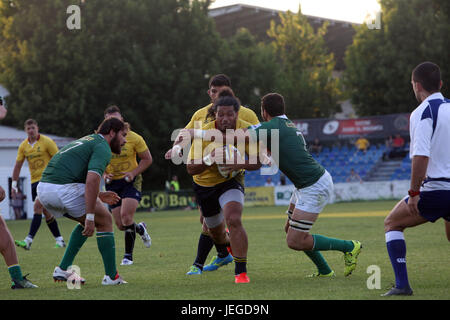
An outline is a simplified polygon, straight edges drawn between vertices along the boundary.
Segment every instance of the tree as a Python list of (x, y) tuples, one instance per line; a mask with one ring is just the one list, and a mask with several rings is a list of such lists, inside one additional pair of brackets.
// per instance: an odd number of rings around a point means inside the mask
[(450, 60), (449, 51), (450, 37), (449, 8), (448, 1), (442, 0), (427, 1), (415, 0), (381, 0), (382, 13), (381, 18), (381, 29), (370, 29), (364, 24), (356, 28), (356, 33), (353, 44), (347, 50), (345, 60), (346, 66), (345, 77), (345, 83), (350, 93), (352, 101), (359, 115), (375, 115), (406, 112), (412, 111), (417, 105), (411, 86), (411, 73), (414, 67), (424, 61), (431, 61), (440, 65), (443, 76), (444, 86), (443, 90), (444, 95), (450, 93), (449, 86), (445, 84), (450, 82), (450, 74), (448, 67)]
[(21, 128), (24, 120), (31, 117), (36, 118), (44, 132), (67, 136), (78, 137), (91, 133), (102, 120), (105, 107), (112, 103), (119, 105), (132, 129), (143, 135), (154, 155), (154, 164), (144, 175), (145, 188), (162, 188), (170, 165), (159, 155), (171, 145), (170, 137), (173, 129), (183, 127), (198, 105), (204, 105), (205, 97), (206, 77), (218, 61), (216, 49), (222, 46), (222, 40), (215, 30), (213, 22), (207, 16), (208, 1), (192, 0), (110, 0), (79, 1), (81, 12), (81, 30), (69, 30), (66, 25), (68, 6), (74, 4), (74, 0), (0, 0), (0, 7), (0, 81), (9, 91), (9, 123)]
[(255, 37), (246, 29), (240, 29), (235, 35), (224, 42), (224, 46), (220, 51), (220, 64), (221, 68), (217, 69), (215, 73), (224, 73), (230, 76), (234, 92), (244, 105), (248, 106), (254, 110), (258, 116), (260, 113), (260, 103), (261, 95), (272, 91), (276, 83), (276, 80), (279, 74), (279, 66), (272, 48), (263, 43), (258, 43)]
[(271, 44), (278, 60), (280, 67), (280, 72), (276, 88), (285, 98), (287, 106), (287, 112), (291, 118), (307, 118), (329, 116), (336, 111), (340, 92), (338, 79), (332, 76), (335, 64), (333, 54), (328, 53), (324, 41), (324, 37), (328, 24), (325, 23), (315, 32), (313, 27), (309, 24), (307, 19), (301, 12), (300, 6), (298, 13), (294, 14), (290, 12), (280, 14), (281, 24), (272, 23), (268, 34), (273, 40)]

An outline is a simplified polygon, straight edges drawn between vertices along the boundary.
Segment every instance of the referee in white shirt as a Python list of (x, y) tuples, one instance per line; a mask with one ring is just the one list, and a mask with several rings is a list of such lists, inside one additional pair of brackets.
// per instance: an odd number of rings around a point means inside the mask
[(450, 241), (450, 149), (448, 145), (450, 138), (450, 100), (445, 98), (440, 92), (442, 85), (440, 69), (436, 64), (429, 62), (423, 62), (413, 70), (411, 83), (416, 97), (420, 104), (412, 113), (410, 119), (410, 156), (412, 163), (410, 189), (407, 196), (396, 205), (384, 221), (387, 248), (396, 279), (396, 285), (383, 296), (400, 295), (413, 295), (408, 279), (406, 264), (406, 245), (403, 233), (404, 229), (422, 224), (426, 222), (434, 222), (440, 218), (445, 219), (447, 235)]

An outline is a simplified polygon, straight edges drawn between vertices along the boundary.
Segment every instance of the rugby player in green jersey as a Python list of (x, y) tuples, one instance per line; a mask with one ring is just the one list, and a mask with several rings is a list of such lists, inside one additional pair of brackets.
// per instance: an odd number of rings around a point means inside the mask
[(127, 132), (124, 122), (116, 118), (108, 118), (101, 123), (96, 133), (84, 137), (68, 144), (54, 155), (44, 171), (37, 191), (39, 198), (46, 209), (55, 216), (65, 216), (79, 222), (73, 231), (61, 262), (54, 270), (53, 277), (55, 281), (65, 281), (69, 280), (83, 283), (86, 281), (69, 268), (86, 240), (93, 235), (96, 229), (97, 242), (98, 248), (102, 256), (105, 271), (105, 275), (102, 281), (102, 285), (113, 285), (127, 283), (119, 275), (116, 268), (115, 255), (115, 244), (113, 230), (112, 216), (101, 201), (110, 204), (117, 203), (120, 199), (116, 193), (110, 191), (104, 192), (99, 192), (100, 179), (111, 159), (112, 153), (120, 154), (122, 146), (126, 143), (126, 136)]
[[(271, 93), (264, 96), (261, 103), (261, 115), (265, 122), (250, 127), (246, 134), (254, 141), (261, 141), (261, 136), (267, 135), (266, 141), (262, 141), (269, 151), (275, 150), (271, 137), (273, 130), (278, 133), (278, 156), (272, 156), (279, 168), (293, 183), (295, 187), (288, 212), (288, 217), (285, 227), (287, 235), (286, 241), (289, 248), (299, 251), (303, 251), (314, 263), (319, 271), (310, 276), (333, 277), (335, 272), (330, 268), (322, 255), (321, 251), (335, 250), (343, 252), (345, 265), (344, 276), (350, 275), (356, 267), (357, 258), (363, 245), (358, 241), (337, 239), (315, 234), (310, 234), (310, 230), (317, 219), (320, 213), (328, 202), (333, 191), (333, 183), (331, 175), (318, 163), (314, 159), (309, 153), (303, 136), (294, 123), (289, 120), (285, 114), (285, 106), (283, 97), (276, 93)], [(223, 166), (235, 171), (235, 165), (231, 164)]]

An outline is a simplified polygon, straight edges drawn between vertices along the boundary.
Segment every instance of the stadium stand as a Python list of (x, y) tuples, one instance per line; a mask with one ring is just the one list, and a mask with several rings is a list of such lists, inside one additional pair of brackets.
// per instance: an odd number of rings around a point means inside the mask
[[(356, 152), (356, 148), (352, 145), (345, 145), (341, 147), (324, 147), (321, 153), (312, 156), (331, 173), (334, 183), (346, 182), (352, 168), (357, 172), (364, 181), (377, 181), (406, 180), (410, 179), (411, 162), (407, 154), (403, 159), (383, 161), (383, 154), (386, 150), (386, 146), (381, 145), (371, 145), (366, 154)], [(248, 187), (264, 186), (267, 176), (261, 175), (259, 170), (257, 171), (246, 171), (245, 184)], [(271, 177), (275, 185), (279, 185), (280, 179), (280, 172)], [(285, 184), (293, 184), (287, 178)]]

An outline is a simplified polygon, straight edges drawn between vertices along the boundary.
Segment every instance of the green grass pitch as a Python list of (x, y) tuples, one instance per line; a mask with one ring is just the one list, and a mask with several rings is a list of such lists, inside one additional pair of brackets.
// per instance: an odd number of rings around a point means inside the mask
[[(153, 241), (151, 248), (145, 248), (139, 237), (136, 242), (134, 256), (135, 264), (131, 266), (119, 266), (124, 249), (124, 234), (115, 228), (116, 258), (119, 272), (129, 284), (104, 288), (101, 283), (104, 272), (95, 237), (88, 239), (75, 261), (87, 283), (78, 290), (67, 288), (66, 283), (53, 283), (52, 272), (62, 257), (63, 249), (54, 249), (54, 241), (44, 221), (29, 252), (17, 247), (20, 264), (24, 274), (30, 273), (29, 278), (40, 288), (32, 290), (11, 290), (9, 276), (5, 264), (0, 274), (0, 300), (46, 299), (51, 300), (94, 300), (98, 299), (113, 300), (119, 299), (142, 300), (320, 300), (326, 299), (343, 300), (351, 299), (360, 300), (387, 299), (379, 297), (394, 283), (394, 277), (386, 249), (384, 235), (383, 220), (394, 205), (395, 201), (376, 201), (333, 204), (327, 206), (313, 227), (312, 232), (338, 238), (360, 240), (363, 244), (357, 267), (352, 276), (344, 277), (342, 252), (322, 252), (337, 276), (331, 279), (310, 279), (305, 276), (315, 271), (314, 264), (301, 252), (296, 252), (286, 247), (284, 229), (286, 207), (268, 207), (244, 208), (243, 221), (249, 237), (248, 270), (251, 283), (238, 285), (234, 284), (234, 265), (230, 264), (214, 272), (206, 272), (199, 276), (185, 276), (194, 259), (200, 230), (198, 211), (174, 211), (137, 213), (135, 221), (146, 221)], [(443, 220), (428, 224), (406, 230), (408, 271), (411, 285), (414, 290), (414, 297), (388, 299), (431, 299), (436, 300), (449, 299), (450, 274), (447, 268), (450, 264), (449, 243), (446, 239)], [(21, 240), (26, 236), (30, 225), (29, 221), (9, 221), (8, 225), (14, 237)], [(368, 279), (372, 274), (367, 272), (368, 266), (377, 265), (381, 273), (381, 289), (369, 289), (367, 285)], [(58, 222), (64, 238), (67, 242), (76, 222), (62, 217)]]

